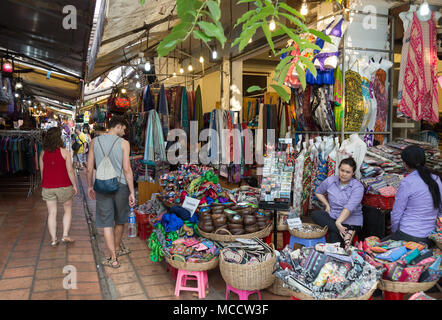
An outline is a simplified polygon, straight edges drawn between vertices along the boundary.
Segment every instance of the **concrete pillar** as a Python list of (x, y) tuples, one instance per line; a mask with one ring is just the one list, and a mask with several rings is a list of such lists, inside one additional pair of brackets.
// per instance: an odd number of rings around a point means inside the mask
[(230, 88), (231, 90), (230, 95), (231, 93), (230, 104), (231, 110), (240, 112), (240, 121), (242, 120), (242, 116), (243, 92), (243, 84), (242, 86), (243, 78), (243, 61), (232, 61), (232, 82)]

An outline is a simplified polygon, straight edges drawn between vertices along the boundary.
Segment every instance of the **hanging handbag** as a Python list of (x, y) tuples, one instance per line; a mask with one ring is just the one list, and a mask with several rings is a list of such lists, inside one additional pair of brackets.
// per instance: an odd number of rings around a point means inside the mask
[(118, 89), (114, 89), (111, 94), (111, 95), (108, 100), (108, 108), (111, 113), (124, 114), (130, 107), (130, 100), (128, 96), (124, 94), (119, 93)]

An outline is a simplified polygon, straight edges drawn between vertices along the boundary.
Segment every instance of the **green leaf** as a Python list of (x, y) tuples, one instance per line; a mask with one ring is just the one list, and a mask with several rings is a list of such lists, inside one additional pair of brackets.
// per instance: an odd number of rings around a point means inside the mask
[(279, 71), (280, 70), (287, 64), (289, 64), (294, 57), (290, 55), (287, 56), (279, 62), (275, 69), (275, 71)]
[(198, 26), (202, 29), (204, 33), (210, 37), (216, 37), (218, 40), (222, 45), (223, 48), (227, 40), (224, 34), (224, 30), (215, 24), (203, 21), (198, 21)]
[(302, 40), (299, 42), (297, 42), (301, 51), (302, 51), (308, 48), (315, 50), (321, 50), (321, 48), (317, 45), (308, 41)]
[(315, 79), (317, 75), (317, 70), (314, 64), (308, 58), (301, 55), (299, 57), (301, 61), (310, 71), (314, 77)]
[(307, 26), (298, 19), (296, 17), (283, 13), (281, 13), (279, 14), (285, 17), (295, 24), (297, 26), (304, 32), (308, 32), (309, 28), (308, 30)]
[(300, 39), (298, 35), (297, 35), (289, 28), (279, 22), (276, 24), (280, 26), (282, 30), (284, 30), (287, 35), (296, 42), (298, 43), (299, 39)]
[(194, 30), (193, 33), (194, 38), (196, 39), (200, 39), (206, 43), (212, 40), (213, 40), (213, 38), (208, 36), (203, 32), (199, 30)]
[(278, 85), (282, 85), (283, 84), (289, 70), (291, 66), (291, 63), (289, 63), (284, 66), (280, 72), (278, 80)]
[(241, 38), (239, 45), (239, 52), (240, 52), (247, 46), (249, 41), (253, 36), (256, 32), (256, 31), (259, 26), (259, 24), (255, 24), (240, 34), (240, 40)]
[(290, 52), (294, 50), (296, 50), (296, 48), (292, 46), (289, 47), (285, 48), (284, 48), (277, 52), (276, 55), (277, 56), (279, 56), (283, 54), (284, 53)]
[(301, 84), (304, 90), (306, 88), (306, 84), (305, 73), (304, 69), (298, 64), (296, 64), (296, 70), (298, 74), (298, 78), (301, 83)]
[(218, 5), (215, 1), (211, 0), (207, 0), (206, 3), (208, 7), (210, 12), (211, 12), (212, 16), (214, 19), (214, 21), (218, 21), (220, 19), (221, 15), (221, 11)]
[(245, 23), (242, 25), (243, 31), (253, 24), (257, 22), (258, 21), (263, 20), (265, 21), (267, 17), (273, 14), (273, 9), (269, 7), (265, 7), (257, 14), (256, 14), (249, 20)]
[(140, 4), (143, 5), (145, 4), (145, 0), (140, 0)]
[(250, 10), (245, 13), (239, 18), (234, 26), (235, 29), (238, 25), (239, 25), (247, 20), (254, 14), (256, 14), (256, 11), (254, 10)]
[(287, 92), (285, 90), (282, 86), (278, 85), (271, 84), (270, 86), (279, 94), (281, 98), (285, 100), (287, 102), (289, 102), (290, 98), (290, 94)]
[(313, 29), (309, 29), (308, 32), (314, 35), (327, 42), (331, 43), (331, 38), (323, 33), (323, 32)]
[(255, 85), (250, 87), (247, 90), (248, 94), (249, 93), (256, 91), (261, 91), (265, 89), (266, 88), (262, 88), (258, 86)]
[(280, 2), (279, 5), (280, 8), (282, 8), (296, 16), (302, 20), (306, 21), (305, 20), (305, 17), (302, 15), (295, 9), (284, 3)]
[(275, 51), (274, 44), (272, 38), (272, 36), (267, 23), (264, 20), (261, 25), (261, 27), (264, 33), (266, 38), (269, 45), (272, 50), (272, 51), (275, 55)]
[(256, 0), (241, 0), (236, 3), (238, 4), (251, 2), (254, 2)]

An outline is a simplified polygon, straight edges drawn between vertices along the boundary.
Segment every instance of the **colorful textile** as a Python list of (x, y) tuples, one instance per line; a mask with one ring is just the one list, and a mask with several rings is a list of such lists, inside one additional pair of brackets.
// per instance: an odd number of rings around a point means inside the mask
[(404, 78), (398, 80), (403, 82), (403, 89), (398, 111), (401, 112), (414, 121), (425, 120), (434, 123), (439, 122), (438, 109), (437, 68), (437, 35), (434, 11), (429, 21), (423, 21), (419, 20), (415, 12), (413, 12), (413, 19), (410, 32), (410, 39), (404, 75)]
[(304, 166), (305, 156), (306, 151), (304, 148), (299, 154), (296, 160), (294, 177), (293, 188), (293, 208), (299, 217), (300, 215), (301, 217), (303, 210), (302, 212), (301, 203), (301, 199), (303, 191), (303, 183), (302, 185), (303, 179)]
[(345, 72), (346, 89), (345, 90), (345, 131), (354, 132), (359, 132), (363, 121), (364, 115), (364, 102), (362, 94), (362, 79), (360, 75), (356, 72), (351, 70)]
[(304, 157), (304, 168), (302, 182), (303, 189), (301, 197), (301, 207), (303, 214), (307, 214), (309, 204), (308, 203), (309, 196), (311, 192), (311, 182), (313, 171), (313, 164), (310, 157), (310, 151), (307, 151)]
[(159, 103), (158, 112), (162, 128), (163, 133), (163, 137), (167, 137), (169, 130), (169, 116), (168, 105), (165, 92), (164, 85), (162, 83), (159, 95)]
[(185, 87), (182, 88), (181, 105), (181, 126), (184, 131), (188, 134), (189, 134), (189, 127), (188, 108), (188, 101), (187, 92)]
[(199, 84), (195, 93), (195, 102), (194, 100), (195, 107), (195, 111), (193, 116), (193, 120), (196, 121), (198, 121), (198, 135), (203, 129), (204, 126), (203, 117), (202, 102), (201, 89)]
[[(386, 124), (388, 109), (388, 94), (387, 90), (385, 86), (386, 76), (386, 72), (382, 69), (378, 69), (375, 76), (374, 85), (374, 92), (377, 103), (377, 110), (376, 121), (375, 125), (374, 132), (384, 132), (386, 129)], [(383, 142), (384, 135), (375, 135), (373, 139), (377, 140), (381, 145)]]

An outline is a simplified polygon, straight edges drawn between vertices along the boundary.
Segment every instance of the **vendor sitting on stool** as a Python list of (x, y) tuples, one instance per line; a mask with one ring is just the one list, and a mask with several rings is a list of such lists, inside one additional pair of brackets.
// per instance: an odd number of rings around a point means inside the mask
[[(332, 243), (340, 242), (344, 244), (346, 249), (350, 244), (356, 232), (360, 231), (363, 224), (362, 208), (361, 201), (363, 197), (364, 187), (354, 176), (357, 165), (354, 159), (351, 157), (342, 160), (339, 166), (339, 176), (330, 176), (319, 185), (315, 192), (316, 196), (325, 206), (325, 211), (321, 210), (312, 212), (312, 218), (315, 223), (323, 227), (328, 225), (328, 237), (327, 242)], [(324, 195), (328, 194), (328, 200)]]
[(391, 228), (393, 233), (382, 240), (401, 240), (417, 242), (424, 242), (431, 246), (431, 241), (427, 238), (435, 228), (436, 219), (441, 213), (441, 197), (442, 185), (439, 177), (432, 174), (429, 169), (425, 167), (425, 153), (421, 147), (413, 145), (406, 148), (402, 151), (401, 156), (405, 168), (409, 174), (402, 181), (395, 197), (395, 202), (391, 214)]

